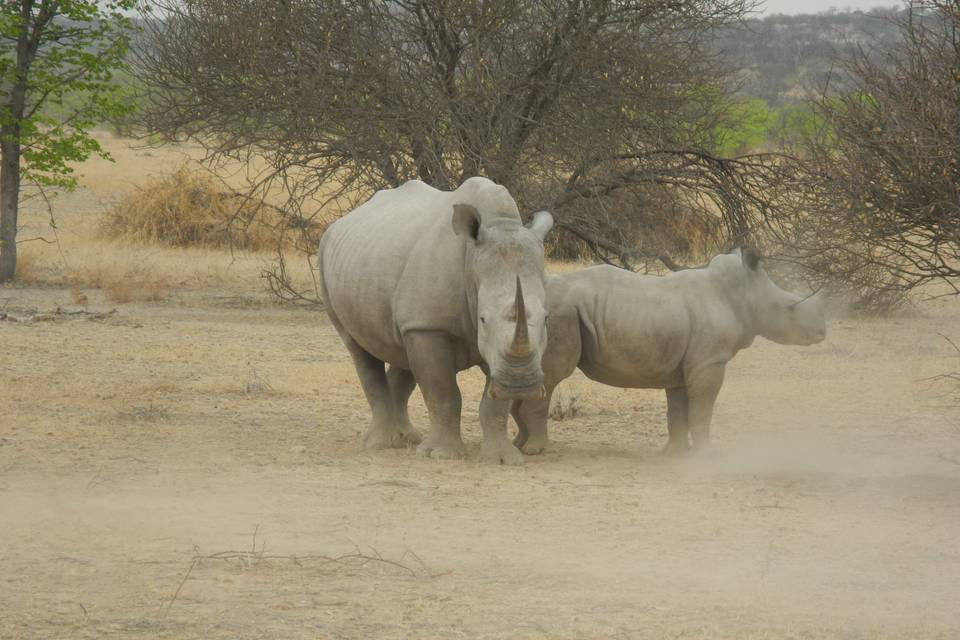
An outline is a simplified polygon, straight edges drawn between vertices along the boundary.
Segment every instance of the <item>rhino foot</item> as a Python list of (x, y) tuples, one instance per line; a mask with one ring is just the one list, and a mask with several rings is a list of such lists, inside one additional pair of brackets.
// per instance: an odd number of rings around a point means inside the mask
[(465, 454), (463, 442), (458, 438), (437, 438), (429, 435), (417, 448), (417, 455), (421, 457), (428, 457), (442, 460), (463, 458)]
[(479, 458), (481, 462), (491, 464), (520, 465), (524, 464), (523, 453), (507, 440), (505, 439), (492, 444), (486, 442), (482, 445)]
[(543, 453), (548, 444), (548, 439), (544, 437), (529, 436), (524, 442), (520, 443), (517, 442), (518, 438), (514, 440), (514, 445), (527, 455), (537, 455)]
[(708, 440), (704, 442), (694, 442), (692, 449), (692, 453), (698, 458), (703, 459), (714, 459), (719, 457), (720, 452), (718, 448)]
[(680, 440), (670, 440), (661, 451), (661, 455), (675, 457), (685, 455), (690, 452), (690, 446), (688, 442)]
[(403, 448), (417, 445), (422, 441), (422, 437), (418, 431), (412, 428), (408, 428), (403, 430), (391, 427), (371, 427), (364, 437), (363, 445), (365, 449), (374, 449)]

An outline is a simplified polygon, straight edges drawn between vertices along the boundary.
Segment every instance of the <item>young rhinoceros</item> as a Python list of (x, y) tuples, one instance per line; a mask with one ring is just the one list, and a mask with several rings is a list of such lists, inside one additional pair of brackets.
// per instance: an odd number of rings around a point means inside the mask
[[(461, 397), (456, 378), (457, 372), (479, 364), (488, 376), (480, 411), (484, 437), (480, 458), (486, 462), (521, 464), (524, 457), (508, 439), (506, 423), (513, 399), (543, 396), (543, 376), (540, 364), (547, 340), (543, 238), (554, 222), (549, 212), (539, 211), (527, 227), (522, 224), (516, 203), (507, 189), (484, 178), (470, 178), (454, 191), (440, 191), (416, 180), (375, 194), (371, 199), (330, 226), (322, 236), (319, 249), (322, 291), (327, 313), (352, 357), (373, 416), (363, 444), (368, 448), (400, 447), (419, 443), (418, 454), (435, 458), (455, 458), (464, 454), (460, 431)], [(407, 400), (419, 383), (431, 419), (431, 430), (423, 440), (408, 420)]]
[(605, 265), (548, 277), (548, 347), (542, 361), (546, 392), (544, 400), (515, 400), (511, 411), (520, 429), (514, 444), (528, 454), (540, 453), (547, 444), (547, 419), (553, 388), (578, 367), (589, 379), (623, 388), (662, 388), (666, 390), (669, 440), (664, 453), (679, 453), (689, 449), (691, 435), (694, 448), (708, 444), (713, 405), (723, 382), (725, 366), (740, 349), (750, 346), (757, 335), (782, 344), (809, 345), (823, 341), (826, 332), (823, 305), (818, 295), (805, 299), (776, 287), (764, 271), (755, 250), (739, 250), (714, 257), (705, 268), (682, 270), (663, 277), (640, 275)]

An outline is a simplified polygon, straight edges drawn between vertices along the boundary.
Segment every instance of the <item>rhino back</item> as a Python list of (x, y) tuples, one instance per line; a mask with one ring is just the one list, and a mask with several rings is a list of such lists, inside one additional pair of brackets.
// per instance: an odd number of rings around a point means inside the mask
[(607, 266), (599, 266), (560, 276), (566, 299), (576, 306), (579, 317), (582, 348), (578, 366), (589, 378), (608, 385), (630, 388), (658, 388), (679, 384), (682, 379), (682, 364), (690, 341), (693, 325), (682, 288), (664, 278), (640, 275)]

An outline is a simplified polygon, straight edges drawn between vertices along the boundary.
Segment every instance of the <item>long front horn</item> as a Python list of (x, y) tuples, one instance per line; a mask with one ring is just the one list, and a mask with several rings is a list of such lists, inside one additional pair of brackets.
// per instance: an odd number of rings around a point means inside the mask
[(516, 325), (514, 337), (507, 354), (512, 359), (519, 360), (528, 358), (532, 352), (529, 338), (525, 308), (521, 283), (518, 275), (516, 281), (516, 296), (515, 303)]

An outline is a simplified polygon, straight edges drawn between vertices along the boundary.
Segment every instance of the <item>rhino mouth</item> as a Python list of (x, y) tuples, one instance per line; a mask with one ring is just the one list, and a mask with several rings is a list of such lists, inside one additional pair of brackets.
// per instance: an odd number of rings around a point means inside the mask
[(545, 386), (541, 383), (528, 386), (518, 387), (502, 385), (496, 381), (492, 381), (489, 387), (488, 394), (491, 399), (496, 400), (502, 400), (513, 399), (517, 400), (526, 399), (541, 400), (546, 397)]

